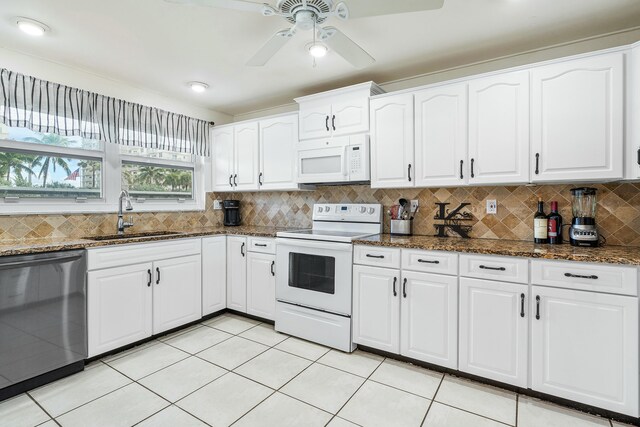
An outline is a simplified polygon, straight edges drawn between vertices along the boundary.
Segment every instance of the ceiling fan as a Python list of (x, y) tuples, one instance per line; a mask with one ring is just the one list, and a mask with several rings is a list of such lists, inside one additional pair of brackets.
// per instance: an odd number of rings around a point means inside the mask
[(277, 32), (246, 64), (250, 66), (263, 66), (299, 31), (313, 31), (313, 42), (308, 46), (310, 54), (315, 57), (325, 56), (329, 47), (357, 68), (364, 68), (374, 63), (375, 59), (357, 44), (334, 26), (320, 27), (328, 18), (335, 17), (344, 21), (358, 18), (438, 9), (443, 6), (444, 0), (347, 0), (343, 1), (325, 0), (277, 0), (275, 7), (267, 3), (260, 3), (244, 0), (164, 0), (171, 3), (190, 4), (260, 13), (265, 16), (278, 16), (283, 18), (294, 26)]

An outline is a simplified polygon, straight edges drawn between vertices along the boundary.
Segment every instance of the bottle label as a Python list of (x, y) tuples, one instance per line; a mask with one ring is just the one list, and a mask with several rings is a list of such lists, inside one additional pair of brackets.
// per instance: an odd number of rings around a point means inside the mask
[(548, 219), (546, 218), (535, 218), (534, 221), (534, 238), (539, 239), (547, 239), (548, 237)]
[(549, 219), (548, 222), (548, 236), (549, 238), (553, 238), (558, 237), (558, 223), (557, 219)]

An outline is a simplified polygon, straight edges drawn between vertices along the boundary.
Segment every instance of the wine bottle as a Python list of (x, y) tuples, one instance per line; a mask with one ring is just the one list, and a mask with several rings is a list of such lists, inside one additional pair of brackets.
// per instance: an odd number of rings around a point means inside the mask
[(558, 211), (558, 201), (553, 201), (550, 203), (551, 207), (551, 211), (547, 218), (548, 220), (548, 244), (562, 244), (562, 217)]
[(534, 216), (534, 243), (541, 244), (548, 243), (548, 221), (547, 216), (544, 212), (544, 203), (540, 197), (538, 203), (538, 209)]

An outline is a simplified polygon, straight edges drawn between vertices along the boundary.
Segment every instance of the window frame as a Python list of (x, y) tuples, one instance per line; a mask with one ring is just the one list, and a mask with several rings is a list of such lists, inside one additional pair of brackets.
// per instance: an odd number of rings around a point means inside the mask
[(118, 208), (118, 198), (122, 189), (121, 185), (122, 161), (128, 161), (139, 163), (148, 163), (160, 166), (176, 166), (193, 168), (193, 199), (181, 201), (177, 199), (147, 199), (143, 202), (132, 199), (134, 209), (133, 213), (140, 212), (164, 212), (205, 211), (205, 193), (210, 183), (206, 177), (210, 166), (210, 159), (193, 154), (193, 162), (184, 162), (166, 159), (161, 161), (157, 159), (140, 156), (121, 154), (119, 144), (102, 142), (103, 150), (92, 150), (57, 146), (4, 139), (0, 139), (0, 150), (16, 151), (28, 154), (45, 153), (60, 155), (67, 155), (73, 158), (102, 160), (101, 185), (102, 197), (98, 199), (88, 199), (84, 200), (59, 198), (55, 199), (21, 198), (15, 202), (8, 202), (0, 196), (0, 215), (33, 214), (85, 214), (116, 213)]

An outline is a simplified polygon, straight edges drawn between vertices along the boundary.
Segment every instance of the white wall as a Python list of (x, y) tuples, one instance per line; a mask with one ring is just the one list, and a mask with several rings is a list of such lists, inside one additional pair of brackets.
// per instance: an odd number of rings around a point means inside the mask
[(0, 47), (0, 67), (38, 78), (120, 99), (153, 107), (209, 121), (214, 121), (217, 125), (231, 122), (233, 117), (223, 113), (193, 105), (186, 102), (173, 99), (147, 89), (137, 87), (87, 71)]
[[(424, 74), (393, 81), (378, 83), (386, 92), (392, 92), (473, 75), (515, 67), (553, 59), (635, 43), (640, 40), (640, 29), (628, 31), (581, 40), (498, 58), (493, 58), (480, 62), (462, 65), (444, 70), (425, 70)], [(294, 101), (290, 103), (270, 108), (245, 113), (234, 116), (234, 121), (246, 120), (286, 112), (297, 111), (298, 107)]]

